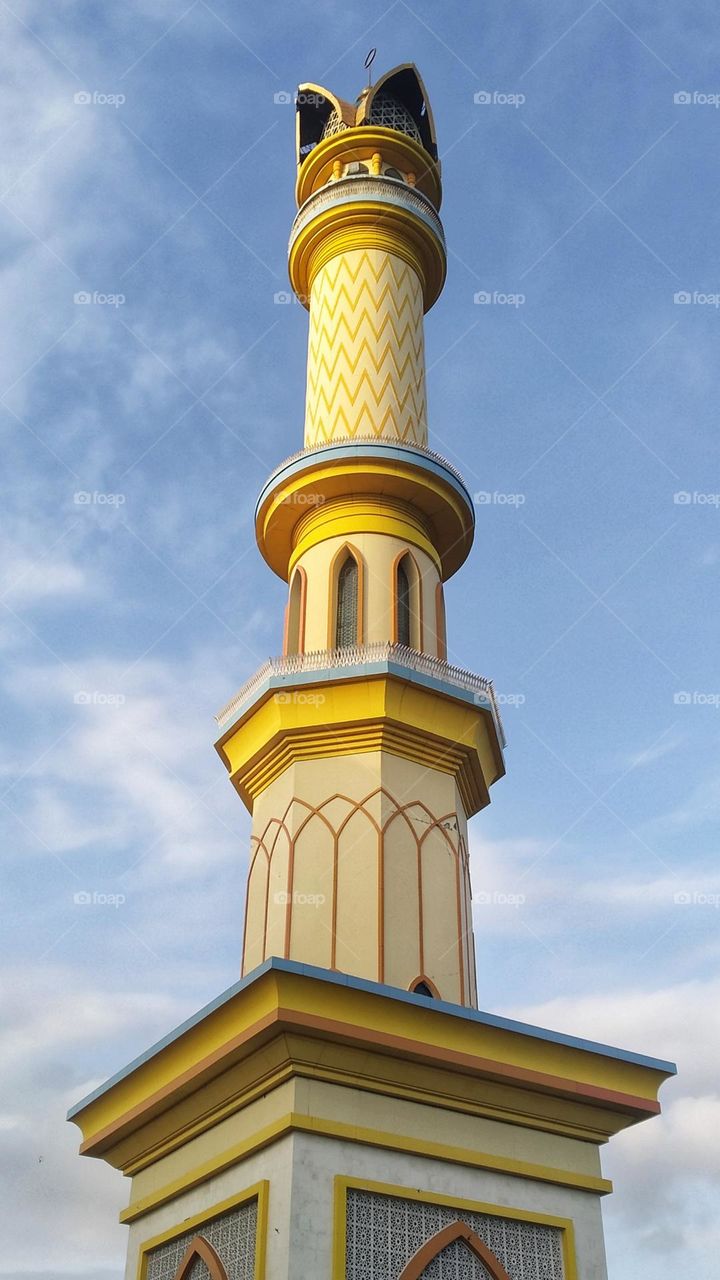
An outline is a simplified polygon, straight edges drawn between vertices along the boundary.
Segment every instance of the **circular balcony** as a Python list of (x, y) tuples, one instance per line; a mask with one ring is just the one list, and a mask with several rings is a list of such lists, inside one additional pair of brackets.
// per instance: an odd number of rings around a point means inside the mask
[(418, 188), (386, 175), (349, 176), (328, 182), (308, 197), (300, 207), (292, 226), (289, 244), (289, 273), (293, 288), (302, 304), (309, 308), (312, 281), (323, 263), (336, 254), (357, 247), (376, 249), (402, 257), (418, 272), (422, 282), (425, 312), (430, 309), (442, 290), (446, 271), (446, 247), (442, 223), (430, 199)]
[(472, 499), (455, 469), (428, 450), (380, 440), (334, 443), (302, 452), (276, 469), (261, 490), (256, 509), (256, 537), (261, 554), (277, 575), (287, 580), (300, 526), (310, 512), (325, 508), (334, 501), (353, 494), (360, 499), (372, 498), (380, 503), (403, 502), (425, 526), (444, 581), (464, 563), (473, 542), (474, 510)]
[(424, 222), (434, 233), (445, 249), (445, 238), (442, 223), (429, 198), (416, 187), (411, 187), (402, 180), (379, 175), (375, 176), (364, 175), (355, 177), (351, 176), (328, 183), (309, 197), (299, 209), (292, 225), (289, 243), (290, 251), (301, 230), (314, 218), (327, 209), (350, 202), (365, 202), (370, 200), (397, 206), (406, 209)]

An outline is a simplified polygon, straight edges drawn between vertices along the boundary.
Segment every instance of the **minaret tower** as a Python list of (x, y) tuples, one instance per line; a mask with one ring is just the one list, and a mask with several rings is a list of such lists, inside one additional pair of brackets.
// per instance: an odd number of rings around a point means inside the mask
[(446, 258), (439, 211), (441, 187), (432, 115), (417, 71), (407, 64), (386, 75), (353, 106), (312, 84), (298, 90), (298, 211), (290, 238), (290, 279), (310, 318), (304, 449), (280, 465), (264, 486), (257, 505), (257, 541), (267, 563), (288, 585), (283, 654), (261, 668), (221, 713), (218, 749), (253, 820), (241, 979), (72, 1108), (69, 1116), (83, 1130), (82, 1153), (105, 1161), (129, 1177), (127, 1280), (606, 1280), (600, 1199), (613, 1188), (602, 1174), (599, 1147), (623, 1128), (658, 1113), (657, 1091), (674, 1065), (477, 1010), (466, 821), (488, 803), (490, 786), (502, 773), (502, 732), (490, 683), (447, 663), (443, 586), (468, 555), (473, 535), (473, 507), (458, 472), (428, 448), (422, 318), (442, 291)]
[(431, 110), (418, 72), (408, 64), (389, 73), (362, 94), (356, 108), (314, 84), (300, 86), (297, 112), (298, 212), (290, 236), (289, 269), (293, 290), (310, 312), (304, 450), (277, 468), (261, 492), (256, 513), (257, 542), (266, 561), (289, 585), (283, 655), (258, 672), (222, 713), (218, 748), (253, 819), (242, 972), (250, 972), (270, 956), (285, 957), (472, 1006), (477, 1004), (467, 847), (467, 819), (489, 802), (489, 788), (503, 772), (502, 733), (490, 682), (447, 664), (443, 584), (463, 563), (472, 544), (474, 519), (471, 499), (455, 468), (428, 448), (423, 319), (442, 291), (446, 265), (439, 164)]

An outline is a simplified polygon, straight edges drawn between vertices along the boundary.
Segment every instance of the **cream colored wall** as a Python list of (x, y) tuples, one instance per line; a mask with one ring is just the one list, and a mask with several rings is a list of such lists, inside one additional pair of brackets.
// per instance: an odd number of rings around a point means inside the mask
[(333, 607), (331, 584), (331, 567), (338, 552), (347, 542), (363, 559), (363, 589), (362, 626), (363, 642), (390, 641), (393, 633), (393, 613), (394, 565), (397, 557), (407, 550), (412, 554), (418, 569), (420, 581), (420, 614), (422, 641), (421, 650), (438, 657), (440, 650), (436, 633), (436, 589), (440, 579), (435, 563), (426, 552), (402, 539), (381, 533), (357, 533), (348, 537), (340, 536), (330, 537), (307, 550), (297, 561), (307, 574), (307, 585), (304, 652), (334, 647), (334, 621), (330, 624), (330, 612)]
[[(452, 776), (383, 750), (318, 758), (293, 764), (255, 800), (243, 972), (248, 973), (270, 955), (283, 956), (407, 989), (421, 973), (429, 978), (444, 1000), (476, 1005), (476, 991), (472, 943), (470, 889), (464, 850), (467, 846), (466, 821)], [(322, 703), (318, 703), (318, 721), (322, 723)]]
[(264, 1280), (287, 1280), (290, 1267), (290, 1252), (292, 1247), (290, 1224), (293, 1219), (292, 1193), (293, 1171), (293, 1147), (297, 1135), (289, 1134), (265, 1150), (260, 1151), (142, 1217), (130, 1226), (125, 1280), (138, 1280), (138, 1260), (141, 1247), (144, 1242), (176, 1227), (182, 1228), (183, 1220), (205, 1212), (262, 1180), (270, 1181), (266, 1271)]
[[(572, 1219), (575, 1224), (580, 1280), (606, 1280), (599, 1201), (596, 1194), (337, 1138), (294, 1133), (280, 1138), (141, 1217), (130, 1226), (126, 1280), (136, 1280), (140, 1245), (267, 1178), (270, 1184), (266, 1280), (307, 1280), (308, 1276), (331, 1277), (334, 1177), (338, 1174)], [(295, 1077), (178, 1148), (132, 1179), (132, 1201), (193, 1176), (196, 1170), (289, 1113), (408, 1139), (425, 1141), (592, 1176), (601, 1175), (599, 1149), (593, 1144), (520, 1126), (317, 1080)]]
[[(363, 1089), (297, 1076), (273, 1087), (237, 1112), (215, 1124), (133, 1176), (132, 1201), (153, 1195), (168, 1185), (188, 1178), (193, 1172), (292, 1113), (407, 1137), (545, 1166), (590, 1176), (601, 1176), (599, 1148), (593, 1143), (424, 1103), (390, 1097)], [(299, 1052), (309, 1062), (318, 1056), (317, 1042), (309, 1042)], [(238, 1190), (265, 1175), (252, 1168), (256, 1177), (248, 1177)], [(144, 1238), (164, 1229), (162, 1225), (145, 1233)], [(274, 1145), (277, 1149), (285, 1139), (278, 1139)], [(184, 1195), (181, 1206), (185, 1210)]]
[(377, 249), (355, 249), (335, 256), (317, 272), (311, 290), (305, 435), (305, 447), (342, 439), (367, 436), (427, 445), (422, 285), (415, 271), (401, 258)]
[(338, 1174), (442, 1195), (574, 1220), (578, 1280), (607, 1280), (600, 1202), (596, 1195), (503, 1174), (474, 1169), (399, 1152), (381, 1151), (347, 1141), (298, 1133), (295, 1141), (292, 1192), (293, 1218), (301, 1224), (312, 1224), (312, 1230), (299, 1230), (295, 1237), (296, 1247), (290, 1250), (288, 1280), (307, 1280), (307, 1276), (332, 1277), (333, 1220), (332, 1215), (334, 1177)]

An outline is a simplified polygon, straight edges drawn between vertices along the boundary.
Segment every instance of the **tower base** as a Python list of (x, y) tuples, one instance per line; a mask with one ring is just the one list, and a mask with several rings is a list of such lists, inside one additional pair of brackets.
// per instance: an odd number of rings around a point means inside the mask
[(606, 1280), (599, 1198), (612, 1188), (602, 1176), (598, 1147), (620, 1129), (659, 1112), (656, 1092), (673, 1065), (289, 961), (271, 960), (234, 986), (72, 1110), (70, 1116), (83, 1130), (82, 1153), (105, 1159), (132, 1179), (130, 1204), (120, 1217), (130, 1228), (126, 1280), (321, 1280), (416, 1280), (420, 1277), (519, 1280), (530, 1273), (552, 1280)]

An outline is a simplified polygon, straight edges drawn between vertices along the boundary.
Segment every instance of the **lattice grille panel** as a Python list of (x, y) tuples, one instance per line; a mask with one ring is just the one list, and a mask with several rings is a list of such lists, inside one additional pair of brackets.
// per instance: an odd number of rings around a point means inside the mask
[[(257, 1200), (252, 1200), (211, 1221), (160, 1246), (148, 1253), (147, 1280), (173, 1280), (183, 1256), (191, 1240), (200, 1234), (214, 1248), (223, 1264), (229, 1280), (253, 1280), (254, 1275), (257, 1223)], [(209, 1280), (209, 1272), (203, 1260), (199, 1258), (193, 1263), (190, 1274), (190, 1280)]]
[(434, 1258), (423, 1271), (421, 1280), (492, 1280), (490, 1273), (484, 1265), (464, 1242), (455, 1240)]
[[(462, 1210), (349, 1188), (347, 1206), (346, 1280), (373, 1280), (377, 1277), (396, 1280), (409, 1260), (425, 1242), (444, 1228), (458, 1221), (465, 1223), (489, 1247), (505, 1268), (511, 1280), (564, 1280), (561, 1229), (508, 1218)], [(474, 1271), (462, 1251), (445, 1252), (436, 1259), (436, 1270), (426, 1268), (422, 1276), (428, 1280), (487, 1280), (487, 1272), (473, 1255)]]
[(379, 126), (394, 129), (412, 137), (418, 142), (422, 141), (419, 130), (411, 114), (403, 104), (391, 96), (380, 92), (373, 100), (370, 116), (370, 123)]
[(334, 135), (347, 129), (347, 125), (334, 108), (324, 126), (321, 137), (323, 139)]
[(206, 1262), (203, 1258), (197, 1257), (192, 1264), (188, 1273), (187, 1280), (211, 1280), (210, 1272)]

